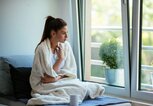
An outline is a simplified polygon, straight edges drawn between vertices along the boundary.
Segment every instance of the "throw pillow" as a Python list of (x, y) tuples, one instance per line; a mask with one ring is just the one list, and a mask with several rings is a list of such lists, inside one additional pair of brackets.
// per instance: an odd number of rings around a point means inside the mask
[(3, 58), (0, 58), (0, 96), (4, 96), (2, 95), (6, 96), (10, 96), (13, 95), (13, 87), (11, 79), (9, 65), (8, 64), (4, 62)]
[(10, 67), (10, 72), (13, 84), (14, 92), (14, 94), (17, 99), (26, 98), (31, 98), (31, 87), (29, 82), (29, 78), (31, 73), (31, 67), (17, 67), (17, 68), (11, 65), (9, 65)]
[(32, 67), (34, 55), (11, 55), (13, 56), (9, 56), (3, 57), (6, 63), (10, 64), (15, 67)]

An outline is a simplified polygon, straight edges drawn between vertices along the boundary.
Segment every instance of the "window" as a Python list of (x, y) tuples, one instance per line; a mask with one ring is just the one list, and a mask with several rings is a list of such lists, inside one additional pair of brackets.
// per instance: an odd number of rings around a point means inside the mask
[(152, 61), (153, 59), (153, 35), (152, 37), (153, 31), (153, 22), (152, 24), (153, 18), (153, 13), (151, 12), (153, 9), (153, 1), (151, 0), (136, 0), (138, 1), (133, 1), (133, 26), (132, 24), (133, 33), (132, 42), (133, 40), (132, 46), (133, 44), (132, 53), (132, 64), (131, 62), (132, 70), (132, 91), (131, 95), (132, 97), (144, 100), (152, 101), (153, 95), (153, 79), (152, 75), (153, 71)]
[(128, 21), (124, 20), (127, 19), (128, 14), (127, 10), (128, 6), (127, 7), (128, 3), (120, 2), (122, 1), (111, 0), (107, 0), (103, 3), (100, 3), (103, 1), (99, 0), (86, 0), (86, 17), (89, 17), (84, 21), (86, 21), (85, 30), (85, 63), (84, 80), (96, 82), (104, 84), (107, 87), (106, 92), (114, 92), (118, 94), (117, 90), (116, 92), (117, 88), (121, 95), (129, 95), (128, 91), (129, 87), (129, 56), (128, 51), (129, 53), (128, 46), (129, 46), (128, 37), (129, 30), (128, 25)]
[[(85, 59), (84, 80), (87, 81), (97, 82), (104, 85), (106, 89), (106, 93), (129, 97), (132, 98), (136, 98), (152, 102), (153, 94), (153, 22), (153, 0), (116, 0), (85, 0), (85, 55), (84, 53)], [(108, 70), (112, 69), (113, 67), (114, 69), (110, 75)], [(113, 82), (109, 81), (113, 79)], [(131, 44), (131, 46), (128, 45)]]
[(140, 56), (141, 60), (140, 63), (141, 67), (140, 74), (140, 89), (142, 90), (153, 91), (153, 22), (152, 24), (153, 18), (153, 12), (152, 14), (153, 8), (153, 1), (149, 0), (148, 1), (144, 0), (143, 2), (142, 19), (142, 26), (141, 41), (140, 40), (141, 44), (141, 51), (140, 49), (141, 54)]

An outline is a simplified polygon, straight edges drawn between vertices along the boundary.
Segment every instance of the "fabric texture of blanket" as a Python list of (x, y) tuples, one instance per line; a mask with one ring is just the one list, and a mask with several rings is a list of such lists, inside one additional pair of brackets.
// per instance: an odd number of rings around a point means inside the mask
[[(104, 91), (104, 87), (102, 87), (102, 85), (94, 83), (84, 82), (83, 82), (78, 79), (77, 78), (77, 71), (75, 59), (70, 45), (67, 41), (64, 43), (62, 43), (62, 47), (64, 51), (64, 64), (61, 68), (59, 72), (55, 72), (52, 66), (53, 66), (54, 62), (53, 64), (51, 60), (52, 53), (49, 39), (46, 39), (38, 46), (35, 52), (34, 62), (33, 64), (31, 73), (30, 78), (30, 82), (32, 89), (32, 93), (31, 91), (32, 98), (28, 101), (27, 105), (33, 105), (52, 104), (58, 104), (69, 103), (70, 101), (70, 95), (78, 95), (79, 99), (79, 103), (81, 103), (87, 95), (91, 98), (95, 98), (103, 95)], [(56, 82), (52, 83), (42, 83), (40, 78), (44, 76), (44, 72), (45, 73), (53, 77), (57, 77), (59, 73), (60, 74), (64, 74), (69, 77), (61, 79)]]

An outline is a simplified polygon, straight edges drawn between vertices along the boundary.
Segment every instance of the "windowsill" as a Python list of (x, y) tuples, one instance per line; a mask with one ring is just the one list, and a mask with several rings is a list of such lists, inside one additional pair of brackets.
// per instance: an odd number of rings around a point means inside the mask
[(90, 81), (101, 83), (106, 83), (106, 82), (105, 78), (101, 78), (92, 76), (90, 76)]
[[(139, 105), (145, 106), (149, 106), (153, 104), (153, 102), (151, 101), (147, 101), (139, 99), (131, 98), (126, 96), (122, 96), (115, 94), (114, 94), (107, 92), (106, 94), (106, 91), (104, 95), (109, 96), (117, 97), (123, 99), (128, 100), (132, 102), (132, 106), (141, 106)], [(112, 89), (116, 88), (120, 89), (124, 89), (124, 87), (116, 86), (111, 86), (107, 85), (107, 83), (105, 79), (106, 78), (102, 78), (96, 77), (91, 76), (90, 79), (84, 81), (87, 81), (95, 83), (99, 83), (103, 85), (103, 86), (107, 88), (108, 87), (112, 88)], [(134, 102), (134, 105), (133, 104)]]
[[(140, 106), (141, 105), (142, 106), (152, 106), (153, 104), (153, 102), (151, 101), (146, 101), (138, 99), (127, 97), (115, 95), (110, 94), (106, 93), (103, 95), (115, 97), (123, 99), (128, 100), (131, 102), (132, 102), (132, 106)], [(135, 105), (133, 105), (133, 104), (134, 104)], [(138, 104), (139, 104), (139, 105), (138, 105)]]
[[(96, 77), (92, 76), (89, 77), (91, 78), (87, 80), (92, 82), (104, 84), (104, 86), (109, 86), (108, 83), (107, 83), (105, 78)], [(146, 84), (142, 83), (141, 85), (142, 89), (141, 87), (142, 91), (145, 90), (147, 92), (153, 92), (153, 85), (149, 84)], [(124, 86), (124, 84), (115, 84), (111, 86), (114, 87), (119, 87), (123, 88)]]
[[(91, 76), (89, 77), (91, 78), (86, 81), (91, 81), (92, 82), (104, 84), (104, 86), (110, 86), (106, 81), (106, 79), (104, 78), (97, 77)], [(119, 87), (123, 88), (124, 86), (123, 82), (122, 84), (117, 83), (111, 86), (112, 87)]]

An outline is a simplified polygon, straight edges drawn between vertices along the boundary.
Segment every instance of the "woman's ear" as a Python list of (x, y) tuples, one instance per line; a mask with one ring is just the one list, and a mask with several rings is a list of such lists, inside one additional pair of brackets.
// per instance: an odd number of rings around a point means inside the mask
[(53, 29), (50, 33), (50, 36), (54, 38), (56, 35), (56, 33)]

